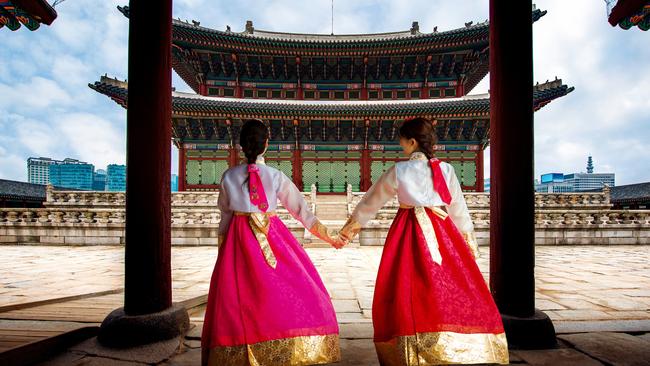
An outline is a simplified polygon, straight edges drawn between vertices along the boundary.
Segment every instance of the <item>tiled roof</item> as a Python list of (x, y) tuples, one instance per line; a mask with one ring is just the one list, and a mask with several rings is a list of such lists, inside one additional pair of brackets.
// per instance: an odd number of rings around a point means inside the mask
[(10, 180), (0, 179), (0, 196), (4, 198), (22, 199), (39, 200), (45, 201), (46, 196), (46, 185), (35, 184), (24, 182)]
[(633, 184), (627, 185), (617, 186), (611, 187), (610, 198), (611, 202), (615, 204), (618, 203), (631, 203), (637, 201), (650, 201), (650, 182), (646, 182), (644, 183)]
[[(442, 118), (479, 116), (484, 117), (489, 115), (489, 95), (485, 94), (467, 96), (459, 98), (425, 99), (378, 101), (321, 101), (299, 100), (269, 100), (213, 97), (187, 93), (172, 92), (172, 114), (175, 118), (184, 116), (213, 118), (220, 117), (263, 116), (267, 118), (300, 118), (315, 119), (332, 117), (361, 119), (386, 118), (402, 118), (410, 116), (425, 116)], [(537, 110), (555, 99), (571, 92), (575, 88), (562, 84), (561, 79), (535, 86), (534, 97), (534, 108)], [(88, 86), (93, 89), (108, 96), (126, 109), (127, 99), (126, 83), (102, 77), (102, 80)]]

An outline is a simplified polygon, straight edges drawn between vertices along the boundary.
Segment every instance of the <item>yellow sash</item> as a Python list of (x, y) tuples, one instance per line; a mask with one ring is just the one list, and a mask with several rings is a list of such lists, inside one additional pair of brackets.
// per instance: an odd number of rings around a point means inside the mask
[[(427, 214), (424, 206), (412, 206), (400, 204), (400, 208), (405, 209), (413, 209), (418, 223), (423, 233), (433, 261), (441, 266), (442, 263), (442, 258), (439, 250), (439, 246), (431, 220)], [(435, 214), (443, 220), (444, 220), (448, 217), (448, 213), (438, 206), (427, 207)]]
[(249, 216), (249, 224), (260, 246), (263, 255), (267, 263), (273, 268), (275, 268), (277, 264), (276, 258), (270, 246), (268, 239), (268, 235), (270, 224), (270, 217), (275, 216), (275, 212), (235, 212), (234, 215), (245, 216)]

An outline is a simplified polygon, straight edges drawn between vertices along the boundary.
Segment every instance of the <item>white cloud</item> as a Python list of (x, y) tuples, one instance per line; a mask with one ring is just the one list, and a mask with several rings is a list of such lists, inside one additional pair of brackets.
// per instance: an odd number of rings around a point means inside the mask
[(45, 78), (38, 76), (34, 76), (27, 83), (11, 84), (4, 84), (0, 83), (0, 93), (3, 97), (0, 100), (0, 108), (4, 108), (20, 110), (28, 110), (35, 109), (43, 111), (46, 108), (50, 107), (55, 104), (63, 105), (72, 103), (70, 96), (58, 83), (50, 79)]
[[(50, 155), (54, 158), (76, 157), (102, 168), (108, 163), (124, 161), (125, 139), (125, 111), (111, 100), (86, 87), (105, 73), (122, 78), (127, 78), (128, 21), (115, 7), (126, 4), (124, 0), (93, 1), (90, 7), (67, 1), (56, 8), (60, 17), (49, 27), (44, 26), (36, 32), (23, 31), (4, 34), (0, 57), (0, 172), (2, 178), (25, 180), (25, 161), (29, 155)], [(597, 171), (615, 171), (618, 184), (650, 181), (650, 166), (643, 157), (650, 155), (647, 142), (650, 138), (650, 75), (647, 71), (647, 61), (650, 57), (647, 34), (636, 29), (625, 31), (608, 25), (603, 4), (585, 0), (536, 0), (537, 7), (549, 13), (534, 25), (535, 80), (542, 81), (559, 76), (566, 84), (577, 87), (575, 91), (545, 107), (535, 115), (535, 157), (536, 175), (552, 171), (572, 172), (584, 170), (587, 154), (593, 154)], [(488, 18), (488, 2), (477, 0), (454, 1), (409, 0), (399, 1), (360, 0), (347, 2), (335, 1), (335, 34), (384, 32), (409, 29), (412, 21), (418, 21), (422, 32), (430, 32), (435, 25), (441, 31), (462, 27), (468, 21), (480, 22)], [(242, 31), (246, 20), (253, 20), (256, 28), (288, 32), (329, 33), (331, 25), (330, 0), (297, 2), (286, 0), (263, 1), (217, 2), (207, 0), (174, 0), (174, 17), (199, 20), (205, 26), (224, 30), (227, 24), (235, 31)], [(472, 93), (487, 92), (489, 79), (485, 77)], [(190, 90), (175, 74), (174, 85), (180, 90)], [(489, 176), (489, 148), (485, 153), (486, 176)], [(178, 171), (175, 162), (171, 170)]]

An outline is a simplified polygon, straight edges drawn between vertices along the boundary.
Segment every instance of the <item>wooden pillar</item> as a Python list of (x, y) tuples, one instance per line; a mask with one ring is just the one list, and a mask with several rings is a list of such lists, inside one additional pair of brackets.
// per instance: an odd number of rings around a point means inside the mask
[(186, 158), (186, 150), (184, 145), (181, 141), (179, 149), (179, 165), (178, 170), (179, 174), (178, 189), (180, 191), (185, 191), (186, 187), (186, 165), (187, 167)]
[(295, 185), (302, 191), (304, 190), (303, 184), (302, 171), (303, 164), (302, 159), (301, 152), (299, 148), (295, 148), (292, 153), (292, 179)]
[(509, 1), (490, 0), (490, 53), (490, 131), (491, 151), (490, 238), (491, 253), (490, 260), (490, 284), (492, 293), (502, 316), (510, 346), (517, 348), (546, 348), (555, 345), (555, 333), (550, 319), (543, 313), (535, 310), (534, 253), (535, 227), (534, 222), (534, 194), (533, 179), (534, 175), (533, 122), (533, 46), (532, 41), (531, 0)]
[(457, 80), (456, 91), (456, 97), (461, 97), (465, 95), (464, 88), (464, 83), (461, 77)]
[(371, 180), (371, 163), (370, 150), (366, 148), (362, 148), (361, 167), (361, 185), (360, 190), (365, 192), (370, 188), (373, 182)]
[(199, 86), (199, 94), (203, 96), (207, 96), (208, 94), (208, 89), (206, 84), (202, 83), (200, 83)]
[(484, 151), (482, 146), (479, 146), (479, 149), (477, 153), (476, 160), (476, 167), (477, 187), (476, 191), (479, 192), (484, 192)]
[[(295, 185), (302, 191), (304, 190), (303, 183), (303, 176), (302, 178), (303, 170), (303, 164), (301, 152), (301, 148), (297, 134), (295, 137), (295, 141), (292, 153), (292, 179)], [(296, 134), (299, 126), (299, 121), (296, 119), (293, 120), (294, 131)]]
[(129, 94), (127, 115), (126, 172), (125, 276), (124, 307), (111, 312), (103, 322), (99, 336), (100, 342), (110, 345), (125, 346), (155, 342), (159, 340), (172, 338), (181, 334), (190, 326), (187, 312), (182, 306), (172, 305), (171, 258), (171, 200), (170, 181), (171, 159), (171, 34), (172, 0), (162, 0), (152, 7), (148, 2), (140, 0), (130, 0), (128, 66)]
[(370, 151), (368, 143), (368, 135), (369, 131), (370, 121), (366, 119), (364, 123), (365, 124), (364, 129), (364, 144), (362, 149), (361, 164), (360, 163), (361, 174), (360, 187), (361, 191), (367, 191), (371, 186), (373, 182), (371, 180), (371, 160)]
[(228, 149), (229, 156), (228, 157), (228, 161), (229, 167), (233, 167), (239, 164), (239, 153), (237, 147), (234, 145)]
[(228, 163), (229, 167), (233, 167), (239, 164), (239, 152), (237, 147), (237, 143), (233, 139), (232, 128), (232, 119), (228, 117), (225, 121), (228, 130), (229, 138), (228, 159)]
[(125, 310), (127, 314), (142, 314), (160, 311), (171, 306), (170, 221), (171, 212), (170, 199), (170, 171), (171, 109), (171, 57), (170, 53), (171, 35), (171, 0), (166, 0), (154, 8), (141, 1), (135, 0), (130, 2), (128, 78), (129, 82), (129, 103), (127, 113), (127, 176), (126, 205)]

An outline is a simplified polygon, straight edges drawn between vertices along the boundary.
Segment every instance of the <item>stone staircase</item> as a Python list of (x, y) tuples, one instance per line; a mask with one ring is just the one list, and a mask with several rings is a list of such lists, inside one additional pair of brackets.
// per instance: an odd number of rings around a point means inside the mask
[[(318, 195), (316, 199), (316, 215), (322, 223), (330, 228), (338, 230), (344, 225), (348, 217), (347, 208), (347, 200), (345, 195)], [(305, 243), (305, 247), (329, 247), (330, 245), (318, 238), (312, 236), (310, 243)]]

